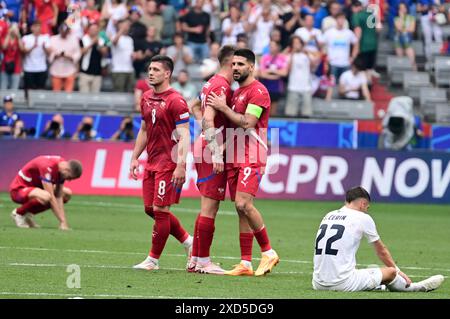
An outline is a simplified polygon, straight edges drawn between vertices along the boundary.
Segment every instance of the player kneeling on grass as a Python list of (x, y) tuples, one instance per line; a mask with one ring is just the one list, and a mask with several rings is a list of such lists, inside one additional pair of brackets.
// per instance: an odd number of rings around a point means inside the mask
[[(374, 290), (382, 284), (386, 285), (388, 290), (398, 292), (426, 292), (438, 288), (445, 279), (442, 275), (432, 276), (422, 281), (414, 283), (397, 267), (389, 251), (378, 235), (374, 221), (367, 213), (370, 205), (370, 196), (364, 188), (356, 187), (347, 191), (345, 206), (329, 213), (323, 218), (317, 233), (314, 260), (314, 270), (312, 283), (314, 290), (353, 291), (361, 291)], [(367, 238), (368, 242), (373, 244), (378, 257), (386, 267), (378, 268), (356, 269), (356, 254), (363, 235)]]
[(20, 170), (10, 185), (10, 194), (12, 201), (23, 205), (18, 208), (13, 210), (11, 216), (19, 228), (35, 228), (40, 227), (33, 221), (33, 215), (37, 214), (51, 208), (58, 220), (60, 230), (69, 230), (64, 211), (64, 204), (69, 201), (72, 193), (70, 189), (63, 186), (65, 181), (79, 178), (82, 173), (82, 166), (80, 162), (76, 160), (71, 160), (67, 161), (63, 158), (59, 156), (38, 156), (29, 162)]

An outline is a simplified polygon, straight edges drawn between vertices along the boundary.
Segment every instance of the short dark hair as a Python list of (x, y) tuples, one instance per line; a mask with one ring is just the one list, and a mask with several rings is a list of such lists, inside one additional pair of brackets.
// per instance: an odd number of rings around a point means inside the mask
[(357, 186), (350, 189), (346, 192), (346, 202), (349, 203), (353, 202), (355, 200), (362, 198), (368, 200), (370, 203), (371, 199), (369, 193), (362, 187), (361, 186)]
[(357, 56), (355, 60), (353, 62), (353, 66), (359, 71), (363, 71), (365, 68), (365, 64), (361, 56)]
[(250, 63), (255, 64), (256, 60), (256, 57), (253, 51), (249, 49), (239, 49), (234, 52), (235, 57), (236, 56), (240, 56), (246, 58)]
[(82, 165), (80, 161), (76, 160), (70, 160), (69, 163), (69, 165), (72, 175), (73, 178), (79, 178), (82, 174)]
[(218, 55), (218, 59), (221, 66), (235, 54), (236, 49), (234, 46), (230, 45), (224, 45), (220, 50)]
[(172, 75), (174, 69), (174, 65), (173, 61), (169, 56), (161, 55), (156, 55), (152, 57), (151, 62), (151, 63), (156, 62), (162, 63), (164, 67), (169, 70)]

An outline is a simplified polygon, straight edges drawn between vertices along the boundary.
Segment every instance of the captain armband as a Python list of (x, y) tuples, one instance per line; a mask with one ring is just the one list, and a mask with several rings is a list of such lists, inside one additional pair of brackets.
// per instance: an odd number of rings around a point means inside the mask
[(248, 104), (245, 114), (246, 113), (253, 115), (257, 118), (259, 119), (263, 111), (263, 108), (255, 104)]

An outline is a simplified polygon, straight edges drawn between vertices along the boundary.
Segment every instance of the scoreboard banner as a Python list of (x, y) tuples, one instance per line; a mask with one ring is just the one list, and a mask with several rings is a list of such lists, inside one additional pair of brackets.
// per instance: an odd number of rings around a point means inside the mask
[[(346, 188), (361, 185), (367, 189), (375, 201), (450, 204), (450, 153), (440, 152), (400, 152), (369, 150), (287, 148), (281, 147), (277, 154), (270, 154), (265, 174), (261, 181), (257, 198), (308, 200), (332, 200), (343, 201)], [(10, 183), (21, 167), (35, 156), (42, 155), (60, 155), (68, 159), (79, 159), (83, 164), (83, 176), (77, 180), (66, 183), (71, 188), (75, 194), (100, 195), (141, 196), (141, 180), (135, 181), (129, 177), (129, 165), (133, 148), (133, 143), (111, 142), (84, 142), (29, 140), (0, 140), (0, 191), (8, 191)], [(195, 184), (197, 176), (191, 154), (187, 166), (186, 182), (183, 188), (182, 197), (200, 197)], [(146, 154), (140, 157), (142, 167), (146, 161)]]

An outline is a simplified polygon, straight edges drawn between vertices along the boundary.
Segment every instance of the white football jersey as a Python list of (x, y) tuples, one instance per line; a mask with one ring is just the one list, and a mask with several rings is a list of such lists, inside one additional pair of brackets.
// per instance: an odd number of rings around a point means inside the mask
[(341, 209), (330, 212), (323, 218), (316, 236), (314, 255), (314, 267), (313, 280), (323, 286), (334, 286), (346, 280), (356, 268), (356, 254), (364, 234), (370, 244), (380, 239), (376, 229), (376, 225), (370, 215), (344, 206)]

